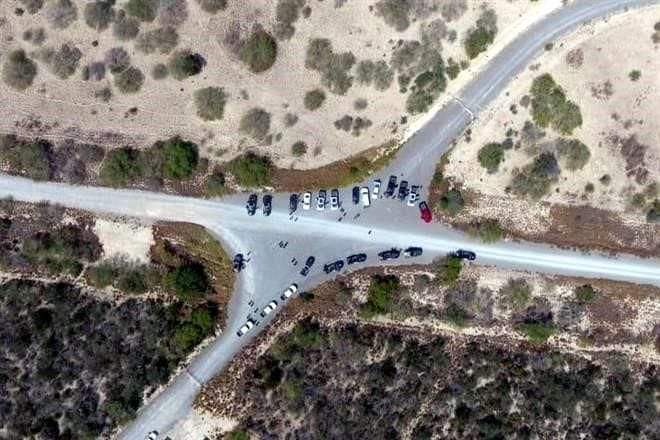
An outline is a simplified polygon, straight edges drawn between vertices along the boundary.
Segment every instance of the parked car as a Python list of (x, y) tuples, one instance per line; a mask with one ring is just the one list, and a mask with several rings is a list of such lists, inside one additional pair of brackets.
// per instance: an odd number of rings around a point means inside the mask
[(407, 204), (407, 205), (411, 207), (415, 206), (416, 202), (419, 197), (419, 186), (412, 186), (410, 191), (408, 195)]
[(241, 337), (241, 336), (245, 335), (248, 331), (254, 327), (255, 323), (252, 319), (248, 319), (246, 323), (241, 327), (239, 329), (237, 332), (237, 336)]
[(363, 207), (369, 207), (371, 203), (370, 196), (369, 188), (365, 186), (366, 187), (362, 187), (360, 191)]
[(462, 259), (466, 259), (472, 261), (476, 259), (476, 255), (473, 251), (463, 250), (460, 249), (458, 250), (452, 254), (454, 256)]
[(381, 261), (385, 261), (399, 258), (401, 252), (399, 249), (393, 248), (392, 249), (385, 251), (379, 253), (378, 255)]
[(379, 196), (381, 188), (381, 179), (377, 179), (373, 181), (372, 190), (372, 199), (376, 200)]
[(252, 216), (255, 214), (257, 207), (257, 203), (258, 199), (256, 194), (251, 194), (248, 199), (246, 207), (248, 215)]
[(391, 175), (389, 179), (386, 191), (384, 194), (385, 197), (393, 197), (397, 186), (397, 177), (393, 175)]
[(147, 436), (146, 435), (145, 440), (157, 440), (158, 436), (158, 431), (154, 431), (156, 430), (149, 432)]
[(262, 317), (266, 317), (268, 315), (273, 311), (274, 311), (278, 304), (276, 300), (272, 300), (270, 303), (269, 302), (265, 308), (264, 306), (264, 308), (260, 314)]
[(303, 200), (302, 202), (303, 206), (303, 210), (309, 210), (311, 206), (311, 202), (312, 196), (311, 192), (308, 191), (303, 194)]
[(423, 251), (424, 250), (420, 247), (410, 247), (404, 250), (404, 256), (407, 257), (416, 257), (422, 255)]
[(408, 182), (404, 180), (403, 182), (402, 180), (399, 186), (398, 196), (399, 200), (404, 201), (405, 201), (406, 198), (408, 194)]
[(236, 254), (233, 260), (233, 271), (236, 272), (240, 272), (243, 268), (245, 263), (244, 262), (244, 258), (243, 254), (239, 253), (237, 254)]
[(338, 272), (343, 268), (344, 264), (343, 260), (337, 260), (337, 261), (330, 263), (324, 265), (324, 272), (327, 274), (334, 272), (332, 271), (336, 271)]
[(356, 254), (348, 256), (346, 260), (348, 265), (359, 263), (366, 261), (367, 257), (367, 255), (363, 253), (358, 253), (360, 254)]
[(326, 191), (324, 190), (320, 190), (317, 196), (317, 199), (316, 210), (321, 211), (325, 210), (326, 198)]
[(359, 203), (360, 197), (360, 189), (358, 186), (354, 186), (352, 190), (352, 198), (353, 204), (357, 205)]
[(312, 256), (308, 257), (305, 263), (305, 266), (301, 269), (300, 274), (302, 276), (306, 276), (310, 273), (309, 272), (315, 261), (315, 257)]
[(421, 219), (426, 223), (430, 223), (432, 219), (432, 214), (426, 202), (424, 201), (423, 201), (419, 203), (420, 215)]
[(264, 195), (263, 198), (263, 214), (264, 216), (268, 216), (271, 214), (272, 210), (272, 196), (270, 195)]
[(295, 194), (295, 193), (290, 195), (289, 204), (289, 213), (292, 214), (297, 210), (299, 198), (298, 194)]
[(291, 284), (288, 288), (284, 290), (283, 294), (281, 296), (281, 300), (283, 301), (289, 298), (298, 292), (298, 288), (297, 284), (293, 283), (295, 284)]
[(330, 209), (333, 210), (338, 210), (339, 208), (339, 193), (338, 189), (333, 189), (332, 191), (331, 189), (330, 202)]

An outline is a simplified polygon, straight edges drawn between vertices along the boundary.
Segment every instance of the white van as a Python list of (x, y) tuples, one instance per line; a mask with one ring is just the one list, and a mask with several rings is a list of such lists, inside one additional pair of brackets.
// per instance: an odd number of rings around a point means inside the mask
[(363, 207), (369, 207), (371, 202), (370, 197), (370, 192), (368, 187), (362, 187), (360, 191)]

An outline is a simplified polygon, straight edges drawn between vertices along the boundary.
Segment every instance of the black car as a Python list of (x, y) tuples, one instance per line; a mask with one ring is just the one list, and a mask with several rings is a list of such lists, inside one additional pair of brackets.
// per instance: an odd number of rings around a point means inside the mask
[(251, 216), (255, 214), (257, 206), (257, 195), (255, 194), (251, 194), (248, 199), (246, 207), (248, 215), (250, 215)]
[(359, 263), (366, 261), (367, 257), (367, 255), (363, 253), (358, 253), (360, 254), (356, 254), (348, 256), (346, 260), (348, 265)]
[(405, 200), (408, 194), (408, 182), (404, 180), (405, 181), (401, 181), (399, 188), (398, 194), (398, 198), (402, 201), (406, 201)]
[(451, 255), (458, 258), (465, 259), (472, 261), (476, 259), (476, 255), (473, 251), (463, 250), (460, 249), (455, 252)]
[(423, 251), (424, 250), (420, 247), (410, 247), (404, 250), (404, 256), (409, 257), (416, 257), (422, 255)]
[(387, 188), (384, 194), (386, 198), (387, 197), (393, 197), (397, 186), (397, 177), (393, 175), (391, 175), (388, 182)]
[(354, 186), (352, 190), (352, 198), (353, 204), (357, 205), (359, 203), (360, 195), (360, 189), (358, 186)]
[(312, 256), (308, 257), (305, 263), (305, 266), (301, 269), (300, 274), (302, 276), (306, 276), (310, 273), (309, 272), (315, 261), (315, 257)]
[(264, 216), (268, 216), (271, 214), (272, 210), (272, 196), (270, 195), (264, 195), (263, 198), (263, 214)]
[(237, 254), (236, 254), (233, 260), (233, 271), (235, 272), (239, 272), (243, 269), (245, 264), (243, 254), (239, 253)]
[(298, 194), (294, 194), (296, 193), (290, 195), (289, 204), (289, 208), (290, 214), (292, 214), (297, 210), (299, 198)]
[(385, 251), (379, 253), (378, 255), (381, 261), (386, 261), (392, 259), (396, 259), (400, 257), (401, 252), (399, 249), (393, 248), (392, 249)]
[(343, 268), (344, 264), (343, 260), (337, 260), (337, 261), (330, 263), (324, 265), (324, 272), (327, 274), (334, 272), (332, 271), (336, 271), (338, 272)]

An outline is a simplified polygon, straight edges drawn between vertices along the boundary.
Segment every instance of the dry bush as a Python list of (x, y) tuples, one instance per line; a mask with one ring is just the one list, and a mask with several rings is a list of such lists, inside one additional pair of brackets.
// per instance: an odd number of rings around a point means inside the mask
[(46, 7), (45, 16), (51, 27), (58, 29), (65, 29), (72, 23), (77, 20), (78, 13), (76, 5), (69, 0), (51, 0)]
[(74, 74), (78, 66), (80, 60), (82, 56), (82, 52), (74, 46), (69, 44), (63, 44), (59, 50), (48, 49), (44, 49), (39, 52), (39, 58), (48, 65), (50, 71), (59, 78), (64, 80)]
[(158, 11), (158, 19), (161, 25), (175, 27), (182, 25), (188, 19), (188, 12), (186, 0), (161, 0)]
[(4, 82), (11, 87), (17, 90), (24, 90), (31, 86), (37, 73), (37, 66), (35, 62), (28, 58), (24, 50), (20, 49), (10, 52), (5, 58), (2, 70), (2, 77)]
[(28, 13), (32, 14), (36, 14), (43, 6), (43, 0), (20, 0), (20, 3), (24, 6)]
[(88, 3), (85, 5), (84, 16), (86, 24), (93, 29), (100, 31), (107, 29), (110, 24), (115, 19), (114, 0), (96, 0), (98, 1)]
[(409, 27), (410, 23), (411, 5), (410, 0), (380, 0), (375, 5), (376, 15), (382, 17), (385, 22), (396, 30), (400, 32), (405, 30)]
[(300, 11), (304, 4), (304, 0), (279, 0), (276, 7), (276, 15), (275, 36), (280, 40), (288, 40), (295, 34), (295, 27), (292, 25), (299, 19)]
[(141, 21), (148, 22), (153, 21), (156, 17), (157, 12), (158, 8), (158, 0), (128, 0), (123, 6), (127, 13), (132, 16), (135, 17)]
[(130, 64), (130, 57), (126, 50), (121, 47), (117, 47), (109, 49), (105, 54), (104, 60), (107, 67), (111, 73), (116, 74), (121, 72), (128, 68)]
[(241, 133), (249, 136), (257, 141), (262, 141), (266, 136), (270, 128), (271, 115), (262, 108), (252, 108), (241, 117), (239, 128)]
[(284, 117), (284, 123), (285, 127), (291, 127), (295, 125), (298, 121), (299, 119), (297, 115), (292, 113), (286, 113)]
[(178, 43), (178, 34), (174, 28), (170, 27), (162, 27), (145, 32), (138, 37), (135, 47), (140, 51), (149, 54), (153, 53), (157, 51), (161, 54), (168, 54), (175, 48)]
[(202, 10), (206, 12), (211, 14), (215, 14), (219, 11), (226, 9), (227, 0), (197, 0)]
[(446, 0), (442, 5), (440, 10), (441, 14), (445, 21), (450, 22), (459, 19), (467, 10), (467, 5), (466, 0)]
[(123, 93), (129, 94), (132, 93), (137, 93), (140, 89), (144, 82), (144, 74), (136, 67), (131, 66), (115, 76), (114, 85)]
[(85, 80), (95, 81), (99, 81), (105, 78), (106, 69), (104, 62), (93, 62), (84, 68), (83, 75)]
[(169, 75), (169, 71), (166, 65), (162, 63), (157, 63), (159, 64), (154, 65), (151, 72), (152, 78), (155, 80), (160, 80), (164, 79)]
[(574, 69), (579, 69), (583, 65), (584, 59), (584, 54), (582, 49), (577, 48), (568, 52), (566, 56), (566, 62), (568, 66)]
[(128, 16), (125, 11), (121, 10), (117, 13), (116, 19), (113, 25), (113, 35), (118, 39), (122, 41), (132, 40), (138, 35), (140, 27), (140, 23), (138, 19), (133, 17)]
[(321, 107), (324, 102), (326, 98), (325, 94), (322, 89), (316, 89), (306, 93), (304, 99), (304, 105), (307, 110), (313, 111)]
[(345, 95), (352, 85), (353, 81), (350, 71), (356, 61), (355, 57), (351, 52), (335, 53), (332, 48), (332, 43), (327, 39), (321, 39), (317, 38), (310, 41), (306, 52), (305, 66), (306, 68), (320, 72), (322, 76), (321, 80), (323, 85), (328, 88), (330, 92), (340, 95)]
[(222, 119), (224, 114), (224, 106), (226, 102), (227, 96), (222, 88), (214, 87), (208, 87), (197, 90), (194, 95), (194, 99), (197, 110), (197, 115), (201, 118), (207, 121), (218, 120)]
[(183, 80), (191, 76), (199, 74), (202, 70), (206, 63), (205, 59), (200, 55), (196, 53), (192, 53), (189, 49), (176, 51), (171, 57), (168, 64), (169, 73), (177, 80)]
[(307, 153), (308, 147), (306, 143), (302, 141), (298, 141), (293, 144), (291, 148), (291, 152), (294, 156), (299, 157), (300, 157)]
[(250, 69), (254, 73), (260, 73), (269, 69), (275, 63), (277, 56), (277, 44), (274, 38), (268, 33), (262, 30), (256, 30), (247, 40), (242, 43), (239, 53), (240, 58)]
[(23, 32), (22, 36), (23, 40), (31, 43), (38, 46), (44, 43), (46, 39), (46, 34), (44, 28), (38, 27), (40, 28), (30, 28)]

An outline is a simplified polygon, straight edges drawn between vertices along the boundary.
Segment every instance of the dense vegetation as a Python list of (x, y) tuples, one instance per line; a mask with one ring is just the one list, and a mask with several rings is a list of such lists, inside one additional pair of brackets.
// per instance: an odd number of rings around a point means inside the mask
[(551, 127), (562, 134), (570, 135), (574, 130), (582, 125), (582, 117), (579, 106), (572, 101), (568, 100), (563, 89), (554, 80), (550, 74), (544, 74), (534, 79), (531, 89), (532, 101), (532, 116), (535, 123), (540, 127), (544, 128)]
[(494, 40), (497, 33), (497, 18), (494, 10), (488, 9), (483, 11), (476, 23), (475, 27), (469, 31), (468, 35), (464, 43), (466, 53), (470, 59), (476, 58), (480, 53), (484, 52), (487, 48)]
[(227, 168), (237, 180), (240, 185), (246, 187), (259, 187), (271, 184), (272, 162), (266, 157), (249, 152), (229, 162)]
[(447, 438), (461, 439), (548, 438), (651, 438), (656, 417), (655, 398), (659, 385), (656, 366), (644, 366), (633, 372), (626, 362), (619, 362), (613, 357), (611, 365), (597, 363), (577, 356), (519, 347), (503, 347), (483, 340), (449, 345), (443, 337), (423, 337), (399, 331), (352, 325), (329, 330), (311, 321), (303, 321), (289, 333), (281, 336), (243, 375), (235, 401), (239, 408), (247, 410), (250, 415), (242, 420), (239, 428), (257, 437), (400, 439), (409, 431), (414, 439)]

